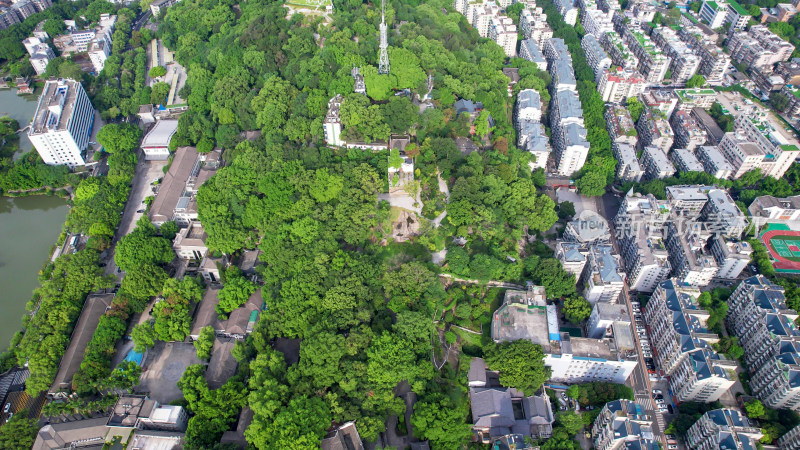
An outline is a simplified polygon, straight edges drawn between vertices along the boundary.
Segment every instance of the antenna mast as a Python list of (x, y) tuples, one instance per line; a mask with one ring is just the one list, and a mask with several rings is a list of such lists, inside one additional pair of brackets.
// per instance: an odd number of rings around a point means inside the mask
[(387, 48), (388, 50), (387, 26), (385, 22), (385, 0), (382, 0), (382, 20), (378, 30), (380, 30), (379, 61), (378, 74), (389, 74), (390, 68), (388, 53)]

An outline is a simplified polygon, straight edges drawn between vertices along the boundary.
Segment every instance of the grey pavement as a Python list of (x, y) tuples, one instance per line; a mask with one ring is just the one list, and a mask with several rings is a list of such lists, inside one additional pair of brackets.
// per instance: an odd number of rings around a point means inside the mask
[(136, 393), (147, 394), (150, 398), (158, 401), (164, 405), (183, 397), (177, 383), (189, 365), (202, 363), (196, 356), (196, 349), (192, 343), (176, 342), (165, 342), (157, 341), (154, 347), (148, 351), (147, 357), (143, 363), (144, 366), (139, 385), (135, 389)]

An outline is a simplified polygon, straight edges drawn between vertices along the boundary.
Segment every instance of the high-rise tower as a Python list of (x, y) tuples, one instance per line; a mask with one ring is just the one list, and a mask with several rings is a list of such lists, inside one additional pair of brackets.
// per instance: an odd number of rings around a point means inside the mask
[(385, 22), (385, 0), (382, 0), (382, 21), (379, 27), (380, 32), (379, 61), (378, 74), (389, 74), (390, 68), (388, 53), (387, 48), (388, 50), (387, 26)]

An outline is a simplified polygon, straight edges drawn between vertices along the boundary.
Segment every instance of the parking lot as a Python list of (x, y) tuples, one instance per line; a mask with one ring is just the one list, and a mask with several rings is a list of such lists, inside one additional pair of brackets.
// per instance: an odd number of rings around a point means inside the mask
[(154, 347), (148, 351), (139, 384), (134, 392), (148, 395), (152, 399), (156, 400), (163, 404), (167, 404), (183, 397), (177, 383), (189, 365), (202, 363), (196, 356), (196, 349), (192, 343), (176, 342), (165, 342), (157, 341)]

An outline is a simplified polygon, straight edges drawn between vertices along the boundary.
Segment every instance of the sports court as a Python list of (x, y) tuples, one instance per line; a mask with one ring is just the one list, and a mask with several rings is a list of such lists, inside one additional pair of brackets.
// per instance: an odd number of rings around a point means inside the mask
[(792, 273), (800, 273), (800, 231), (791, 230), (787, 225), (771, 223), (766, 226), (761, 236), (762, 241), (768, 250), (773, 260), (773, 266), (777, 272)]

